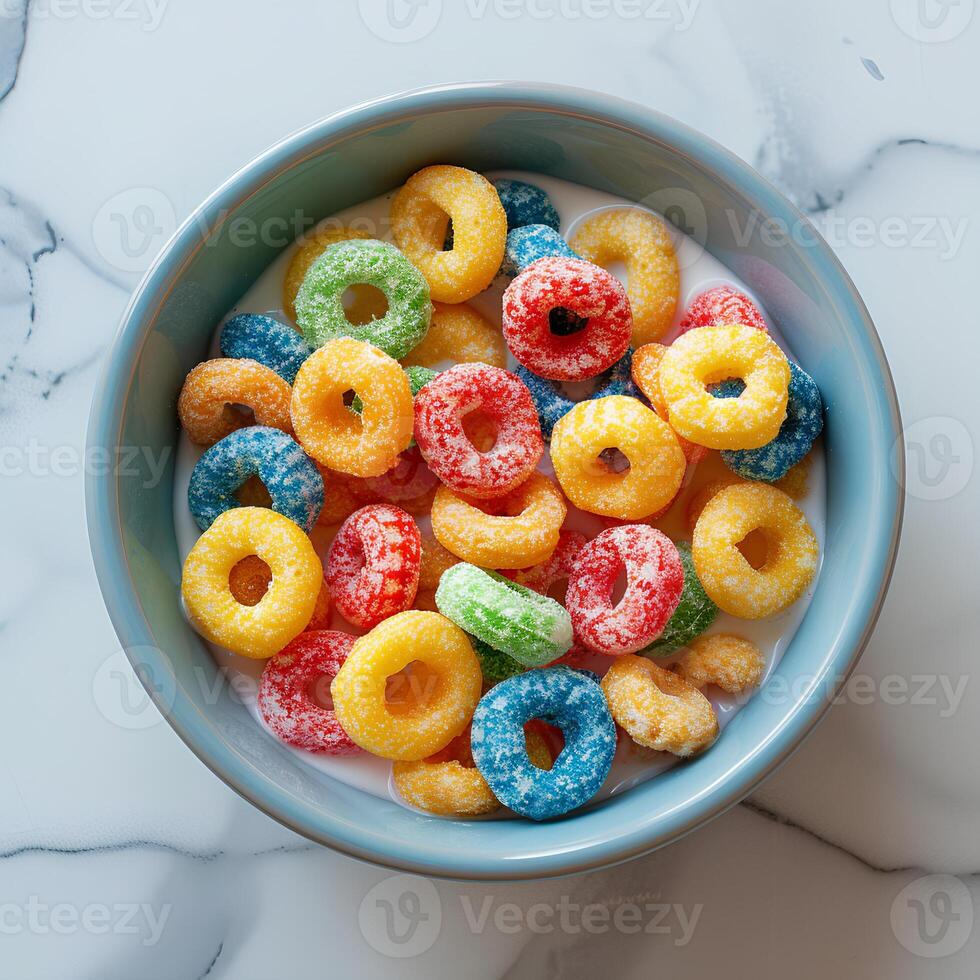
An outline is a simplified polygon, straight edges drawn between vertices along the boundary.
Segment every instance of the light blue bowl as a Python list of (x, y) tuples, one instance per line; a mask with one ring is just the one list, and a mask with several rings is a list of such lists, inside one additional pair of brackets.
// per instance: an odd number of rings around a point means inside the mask
[[(752, 698), (706, 755), (575, 816), (542, 825), (520, 820), (467, 822), (430, 818), (315, 774), (261, 730), (225, 685), (213, 696), (215, 664), (178, 609), (180, 570), (172, 512), (173, 459), (160, 483), (128, 467), (87, 478), (87, 514), (94, 560), (112, 621), (132, 664), (174, 729), (206, 765), (253, 804), (301, 834), (352, 856), (425, 874), (463, 878), (519, 879), (583, 871), (631, 858), (674, 840), (732, 806), (784, 761), (822, 716), (865, 645), (883, 600), (895, 555), (901, 520), (901, 491), (889, 463), (901, 426), (893, 384), (872, 322), (847, 274), (804, 217), (752, 169), (702, 135), (654, 111), (594, 93), (539, 85), (483, 83), (429, 89), (372, 102), (325, 119), (278, 143), (230, 179), (189, 218), (162, 252), (129, 303), (95, 398), (89, 430), (90, 452), (143, 446), (153, 459), (177, 444), (176, 397), (185, 373), (205, 356), (215, 324), (278, 253), (274, 244), (243, 246), (231, 223), (244, 216), (260, 226), (301, 213), (319, 218), (395, 187), (423, 165), (447, 161), (478, 170), (515, 168), (546, 173), (682, 214), (704, 245), (748, 283), (778, 321), (794, 352), (821, 387), (827, 407), (828, 504), (826, 554), (812, 605), (770, 683), (791, 693)], [(795, 230), (782, 244), (759, 235), (740, 243), (738, 231), (753, 227), (753, 215)]]

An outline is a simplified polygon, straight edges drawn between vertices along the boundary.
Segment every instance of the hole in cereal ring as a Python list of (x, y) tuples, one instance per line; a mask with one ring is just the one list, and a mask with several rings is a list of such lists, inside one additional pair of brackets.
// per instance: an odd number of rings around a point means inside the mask
[(235, 493), (235, 497), (242, 506), (272, 507), (272, 499), (266, 487), (256, 474), (247, 479)]
[(268, 564), (256, 555), (251, 555), (242, 559), (233, 566), (229, 575), (229, 589), (236, 600), (243, 605), (252, 606), (258, 604), (266, 593), (272, 580), (272, 573)]
[(387, 677), (385, 697), (387, 710), (394, 715), (405, 715), (424, 710), (436, 696), (439, 683), (439, 675), (423, 661), (415, 660), (406, 665), (403, 669)]
[(369, 323), (384, 316), (388, 310), (388, 300), (384, 292), (371, 284), (359, 283), (347, 288), (341, 298), (347, 320), (353, 325), (361, 325)]
[(331, 679), (325, 675), (310, 679), (306, 688), (306, 693), (309, 700), (318, 706), (327, 710), (333, 710), (333, 703), (332, 696), (330, 691)]
[(348, 407), (351, 407), (357, 395), (356, 391), (353, 389), (347, 389), (342, 396), (343, 404)]
[(750, 532), (745, 538), (738, 542), (737, 547), (752, 568), (758, 570), (766, 563), (768, 555), (768, 543), (765, 535), (762, 531), (757, 529)]
[(234, 403), (226, 403), (223, 408), (222, 415), (231, 425), (243, 427), (252, 426), (256, 424), (254, 410), (250, 407), (245, 405)]
[(547, 591), (546, 595), (563, 605), (565, 604), (568, 585), (568, 579), (564, 577), (557, 580), (550, 585)]
[(477, 408), (462, 416), (461, 423), (464, 433), (476, 449), (481, 452), (489, 452), (494, 446), (497, 440), (498, 430), (495, 421), (481, 409)]
[(538, 763), (543, 761), (534, 754), (530, 755), (530, 761), (538, 768), (550, 770), (564, 749), (565, 742), (562, 729), (539, 718), (533, 718), (524, 725), (525, 737), (535, 736), (541, 740), (547, 748), (551, 759), (551, 764), (547, 766), (542, 766)]
[(630, 471), (630, 462), (627, 456), (620, 451), (617, 447), (611, 447), (602, 451), (599, 456), (599, 462), (606, 467), (609, 472), (617, 474)]
[(549, 324), (551, 333), (557, 336), (570, 336), (578, 333), (585, 329), (589, 322), (587, 317), (581, 317), (565, 307), (556, 307), (549, 312)]
[(613, 608), (617, 607), (625, 595), (628, 583), (628, 575), (625, 565), (621, 565), (618, 572), (611, 591), (610, 598), (610, 602)]

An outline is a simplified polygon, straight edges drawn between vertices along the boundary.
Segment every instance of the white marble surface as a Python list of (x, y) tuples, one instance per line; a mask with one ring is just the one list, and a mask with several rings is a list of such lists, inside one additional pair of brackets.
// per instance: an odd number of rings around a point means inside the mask
[[(978, 482), (972, 458), (980, 420), (975, 378), (980, 353), (975, 287), (980, 260), (980, 127), (976, 110), (980, 24), (972, 0), (838, 0), (791, 4), (775, 0), (420, 0), (413, 13), (404, 0), (355, 2), (251, 4), (227, 0), (52, 0), (0, 0), (0, 463), (4, 505), (0, 513), (0, 713), (7, 742), (0, 758), (0, 976), (23, 978), (237, 978), (352, 976), (590, 976), (613, 967), (622, 977), (672, 976), (975, 978), (980, 940), (973, 927), (973, 902), (980, 893), (980, 711), (973, 664), (977, 653)], [(227, 175), (285, 132), (356, 101), (423, 84), (493, 76), (568, 82), (644, 101), (716, 137), (771, 178), (815, 217), (853, 276), (879, 326), (898, 383), (913, 456), (902, 551), (886, 611), (858, 671), (864, 680), (752, 800), (671, 848), (609, 872), (541, 884), (486, 886), (412, 883), (422, 914), (409, 941), (393, 948), (372, 913), (377, 898), (399, 899), (402, 881), (308, 844), (250, 808), (204, 769), (140, 696), (104, 612), (89, 557), (81, 492), (85, 419), (99, 364), (128, 294), (166, 232)]]

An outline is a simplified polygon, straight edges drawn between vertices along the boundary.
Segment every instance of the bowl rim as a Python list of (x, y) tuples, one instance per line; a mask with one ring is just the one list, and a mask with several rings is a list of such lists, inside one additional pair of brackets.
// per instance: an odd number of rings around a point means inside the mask
[[(154, 649), (154, 638), (132, 587), (119, 519), (117, 485), (109, 473), (88, 471), (85, 483), (86, 512), (90, 547), (103, 598), (117, 636), (151, 699), (183, 742), (220, 779), (258, 809), (300, 835), (345, 854), (390, 869), (459, 880), (519, 880), (566, 875), (612, 866), (659, 848), (700, 827), (740, 802), (789, 758), (824, 715), (850, 676), (875, 627), (894, 569), (903, 518), (905, 466), (900, 410), (894, 383), (879, 336), (857, 289), (829, 245), (813, 230), (813, 253), (819, 260), (821, 277), (832, 284), (863, 327), (865, 343), (886, 384), (876, 394), (892, 427), (893, 505), (882, 509), (881, 525), (888, 543), (878, 562), (882, 572), (877, 591), (863, 598), (860, 635), (848, 642), (840, 641), (837, 658), (827, 663), (837, 683), (823, 686), (822, 697), (798, 700), (784, 722), (704, 794), (697, 815), (678, 815), (655, 835), (640, 822), (573, 851), (545, 847), (515, 863), (467, 849), (464, 856), (421, 839), (395, 850), (382, 835), (331, 817), (329, 811), (311, 806), (291, 813), (277, 799), (277, 787), (222, 743), (207, 737), (206, 725), (190, 704), (166, 696), (158, 686), (147, 682), (147, 649)], [(697, 160), (763, 205), (763, 213), (810, 226), (809, 219), (753, 168), (710, 138), (660, 112), (610, 95), (560, 84), (482, 81), (428, 86), (376, 98), (326, 116), (282, 138), (234, 173), (188, 216), (163, 247), (132, 294), (104, 362), (91, 409), (87, 433), (88, 448), (118, 445), (125, 403), (141, 349), (153, 320), (160, 288), (177, 277), (202, 244), (202, 229), (214, 228), (210, 215), (231, 212), (266, 183), (323, 149), (323, 143), (424, 114), (484, 107), (527, 109), (568, 115), (659, 141)]]

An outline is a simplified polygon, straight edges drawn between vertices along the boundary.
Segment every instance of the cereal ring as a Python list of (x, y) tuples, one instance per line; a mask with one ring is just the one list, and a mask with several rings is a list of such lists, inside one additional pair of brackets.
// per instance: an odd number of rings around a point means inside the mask
[[(512, 374), (499, 368), (476, 364), (460, 364), (440, 374), (420, 391), (415, 401), (415, 436), (426, 462), (445, 484), (455, 490), (476, 497), (487, 498), (505, 495), (525, 481), (535, 469), (544, 451), (544, 444), (533, 401), (526, 387)], [(496, 425), (496, 440), (487, 452), (479, 451), (464, 429), (464, 416), (479, 410)]]
[(680, 334), (696, 328), (738, 323), (768, 332), (766, 321), (756, 304), (745, 294), (728, 284), (711, 288), (701, 293), (692, 301), (680, 323)]
[[(224, 512), (200, 537), (184, 561), (181, 585), (181, 593), (188, 616), (204, 638), (235, 653), (254, 659), (268, 658), (280, 650), (306, 627), (314, 611), (323, 579), (321, 563), (308, 537), (293, 521), (268, 509), (244, 507)], [(272, 580), (267, 592), (256, 605), (247, 605), (236, 600), (230, 590), (229, 579), (233, 566), (250, 555), (256, 555), (271, 568)]]
[[(502, 681), (480, 700), (473, 717), (471, 744), (474, 760), (498, 800), (519, 814), (537, 820), (561, 815), (587, 802), (598, 792), (612, 765), (617, 740), (615, 726), (599, 685), (573, 668), (559, 666), (525, 672)], [(538, 768), (528, 756), (523, 725), (536, 717), (561, 728), (565, 746), (549, 771)]]
[[(478, 661), (465, 633), (438, 613), (408, 610), (386, 619), (356, 641), (330, 688), (337, 719), (356, 744), (380, 757), (413, 762), (439, 751), (464, 730), (472, 716), (482, 690), (482, 677)], [(418, 660), (423, 665), (410, 675), (400, 673)], [(389, 684), (395, 674), (404, 679), (404, 684)]]
[(421, 557), (419, 583), (419, 589), (436, 590), (443, 573), (454, 565), (459, 563), (459, 559), (440, 544), (432, 535), (422, 535), (421, 542)]
[(472, 635), (470, 639), (481, 666), (484, 682), (490, 686), (528, 669), (525, 665), (503, 652), (497, 650)]
[(423, 341), (401, 361), (407, 366), (417, 365), (434, 369), (448, 367), (458, 363), (483, 363), (502, 368), (507, 366), (506, 348), (501, 331), (474, 309), (467, 304), (449, 305), (437, 302), (433, 304), (433, 314), (430, 328)]
[[(482, 175), (459, 167), (441, 165), (427, 167), (413, 175), (396, 194), (391, 206), (392, 233), (397, 244), (428, 281), (433, 299), (447, 303), (464, 302), (486, 289), (497, 273), (502, 261), (507, 231), (507, 217), (496, 190)], [(451, 251), (443, 251), (449, 219), (453, 229), (453, 245)]]
[(346, 475), (331, 470), (321, 464), (316, 463), (324, 483), (324, 504), (318, 521), (318, 525), (329, 526), (339, 524), (362, 505), (362, 502), (354, 492), (348, 480), (354, 480)]
[(571, 249), (558, 231), (545, 224), (531, 224), (510, 230), (507, 235), (504, 256), (501, 269), (502, 274), (512, 277), (521, 273), (538, 260), (544, 258), (562, 258), (581, 259), (581, 256)]
[(812, 459), (812, 455), (808, 455), (787, 472), (784, 477), (774, 483), (775, 487), (788, 495), (795, 500), (800, 500), (808, 495), (808, 477)]
[[(794, 363), (790, 362), (790, 376), (786, 416), (775, 438), (764, 446), (754, 449), (725, 450), (721, 452), (722, 460), (737, 474), (747, 480), (755, 480), (772, 483), (783, 478), (790, 469), (804, 458), (823, 429), (823, 404), (819, 389), (811, 377)], [(738, 383), (725, 382), (716, 393), (719, 397), (739, 397)]]
[[(664, 353), (657, 375), (669, 414), (670, 424), (680, 435), (700, 445), (717, 449), (751, 449), (763, 446), (775, 438), (786, 416), (790, 370), (787, 358), (767, 333), (747, 326), (733, 324), (692, 330), (677, 339)], [(716, 398), (705, 386), (727, 378), (739, 378), (746, 384), (739, 398)]]
[(274, 735), (287, 744), (311, 752), (332, 755), (351, 755), (361, 751), (340, 725), (333, 710), (325, 707), (314, 698), (314, 693), (329, 694), (329, 686), (350, 652), (356, 638), (348, 633), (326, 630), (302, 633), (265, 664), (259, 685), (257, 704), (262, 718)]
[[(229, 587), (233, 596), (238, 602), (248, 606), (255, 606), (266, 593), (272, 580), (272, 572), (268, 565), (256, 555), (250, 555), (238, 562), (233, 566), (229, 575)], [(321, 580), (321, 584), (312, 615), (303, 632), (328, 629), (331, 615), (330, 597), (325, 581)]]
[[(297, 319), (295, 304), (296, 296), (312, 264), (329, 246), (338, 242), (354, 239), (368, 239), (372, 237), (368, 232), (347, 227), (328, 226), (312, 233), (299, 241), (287, 267), (283, 282), (282, 308), (294, 323)], [(353, 301), (347, 309), (347, 317), (353, 323), (365, 323), (383, 316), (387, 308), (387, 302), (383, 295), (373, 287), (357, 284), (349, 288)]]
[[(542, 258), (516, 276), (503, 295), (503, 334), (509, 349), (517, 361), (539, 376), (559, 381), (576, 381), (596, 376), (619, 360), (629, 349), (632, 319), (626, 293), (621, 283), (604, 269), (578, 259), (564, 258)], [(560, 308), (586, 320), (584, 327), (572, 333), (559, 335), (552, 331), (550, 313)]]
[[(187, 374), (178, 399), (178, 413), (181, 424), (191, 442), (208, 447), (236, 429), (255, 424), (273, 427), (288, 433), (292, 432), (289, 409), (291, 393), (290, 385), (271, 369), (255, 361), (247, 359), (217, 358), (200, 363)], [(255, 418), (237, 410), (237, 406), (245, 406)]]
[[(438, 372), (428, 368), (413, 365), (403, 368), (408, 379), (411, 394), (413, 399), (420, 389), (436, 376)], [(363, 404), (359, 396), (355, 394), (350, 405), (351, 410), (360, 415), (363, 408)], [(409, 444), (409, 448), (416, 446), (414, 436)]]
[[(452, 741), (449, 746), (427, 759), (414, 762), (395, 762), (392, 769), (393, 781), (396, 790), (408, 804), (429, 812), (447, 816), (467, 816), (490, 813), (501, 806), (473, 761), (468, 730)], [(536, 732), (528, 731), (525, 735), (528, 755), (532, 762), (541, 769), (550, 769), (554, 758), (544, 738)]]
[(572, 626), (568, 612), (557, 602), (513, 582), (494, 572), (485, 571), (467, 563), (460, 563), (444, 572), (436, 592), (436, 603), (441, 613), (472, 635), (530, 668), (549, 663), (567, 652), (573, 644)]
[(620, 261), (626, 264), (629, 303), (632, 311), (632, 342), (635, 347), (660, 338), (671, 327), (678, 301), (680, 281), (678, 264), (671, 236), (664, 221), (658, 216), (637, 207), (603, 209), (591, 215), (579, 226), (570, 244), (585, 259), (601, 266)]
[(336, 608), (350, 623), (369, 630), (384, 619), (410, 608), (415, 599), (420, 573), (421, 535), (413, 519), (404, 511), (388, 504), (374, 504), (361, 508), (345, 520), (333, 541), (327, 558), (325, 578)]
[[(566, 597), (566, 607), (571, 617), (576, 638), (591, 650), (609, 655), (632, 653), (644, 648), (658, 638), (677, 607), (683, 589), (684, 571), (676, 547), (663, 533), (647, 525), (625, 525), (605, 530), (581, 549), (572, 564)], [(626, 570), (626, 587), (622, 598), (614, 604), (611, 596), (619, 574)]]
[[(534, 401), (544, 437), (550, 439), (555, 424), (581, 400), (567, 397), (559, 383), (539, 377), (520, 365), (517, 370), (517, 376), (527, 387)], [(639, 392), (632, 382), (631, 373), (631, 353), (629, 349), (623, 357), (597, 379), (593, 391), (584, 398), (595, 399), (615, 395), (638, 396)]]
[(534, 566), (502, 573), (512, 580), (543, 595), (548, 595), (554, 585), (568, 578), (574, 559), (587, 542), (585, 535), (580, 532), (572, 530), (561, 530), (558, 536), (558, 542), (549, 558)]
[(188, 503), (191, 514), (200, 529), (205, 531), (220, 514), (241, 505), (235, 494), (248, 478), (258, 474), (271, 499), (271, 508), (294, 521), (308, 533), (316, 523), (323, 505), (324, 485), (319, 469), (291, 437), (278, 429), (260, 426), (235, 430), (206, 450), (195, 465), (189, 481)]
[(623, 655), (615, 660), (601, 682), (613, 719), (640, 745), (659, 751), (665, 751), (681, 757), (688, 757), (703, 751), (715, 741), (719, 730), (718, 721), (711, 703), (694, 687), (678, 675), (662, 668), (646, 658), (632, 655)]
[(748, 640), (729, 634), (714, 634), (695, 638), (671, 669), (693, 686), (700, 689), (708, 685), (714, 685), (731, 694), (739, 694), (759, 684), (765, 668), (765, 658), (757, 646)]
[(640, 652), (646, 656), (661, 657), (689, 644), (709, 627), (717, 616), (718, 608), (706, 593), (697, 576), (690, 545), (686, 542), (676, 542), (675, 544), (683, 569), (683, 588), (676, 608), (657, 640)]
[[(557, 479), (568, 499), (582, 510), (623, 520), (639, 520), (655, 513), (671, 502), (680, 488), (686, 467), (684, 455), (670, 426), (637, 400), (626, 396), (610, 396), (579, 403), (555, 425), (552, 435), (551, 456)], [(601, 454), (615, 447), (629, 460), (629, 470), (615, 473), (601, 458)]]
[[(293, 388), (290, 412), (297, 437), (308, 453), (320, 463), (334, 470), (363, 477), (379, 476), (394, 465), (397, 455), (407, 448), (412, 437), (413, 414), (412, 397), (408, 378), (398, 363), (372, 345), (349, 338), (337, 338), (320, 347), (301, 367)], [(354, 414), (344, 402), (344, 394), (350, 390), (356, 391), (363, 403), (361, 416)]]
[[(818, 543), (805, 517), (788, 496), (770, 486), (754, 483), (743, 483), (724, 488), (707, 503), (694, 530), (692, 551), (697, 573), (707, 593), (723, 611), (743, 619), (760, 619), (785, 609), (802, 595), (816, 575), (819, 550)], [(756, 529), (764, 534), (767, 546), (766, 562), (758, 569), (752, 568), (737, 546)]]
[(227, 358), (244, 358), (253, 360), (271, 369), (291, 385), (300, 366), (311, 353), (313, 349), (296, 330), (269, 316), (253, 313), (243, 313), (235, 316), (226, 322), (220, 332), (219, 344), (222, 355)]
[(545, 561), (555, 549), (567, 511), (563, 496), (554, 483), (540, 473), (533, 473), (526, 482), (506, 496), (481, 504), (458, 495), (448, 487), (440, 487), (434, 498), (431, 515), (433, 532), (441, 544), (464, 561), (484, 568), (527, 567)]
[(536, 185), (523, 181), (504, 178), (499, 178), (492, 181), (506, 215), (508, 230), (530, 225), (543, 225), (553, 228), (556, 232), (560, 227), (560, 219), (558, 213), (546, 192)]
[(431, 495), (439, 484), (439, 480), (427, 465), (417, 446), (412, 446), (398, 456), (393, 467), (380, 476), (364, 478), (364, 486), (367, 492), (384, 502), (401, 504), (419, 500), (424, 497), (431, 501)]
[[(428, 329), (432, 311), (428, 285), (419, 271), (390, 243), (373, 240), (350, 240), (331, 245), (313, 262), (296, 297), (297, 321), (307, 341), (316, 348), (337, 337), (352, 337), (372, 344), (394, 358), (404, 357), (423, 339)], [(351, 324), (342, 302), (344, 291), (356, 284), (367, 284), (383, 292), (388, 302), (388, 309), (384, 316), (364, 324)]]
[(739, 478), (732, 474), (730, 478), (711, 481), (703, 486), (690, 496), (685, 513), (685, 519), (688, 529), (692, 533), (703, 510), (710, 499), (727, 486), (742, 482)]

